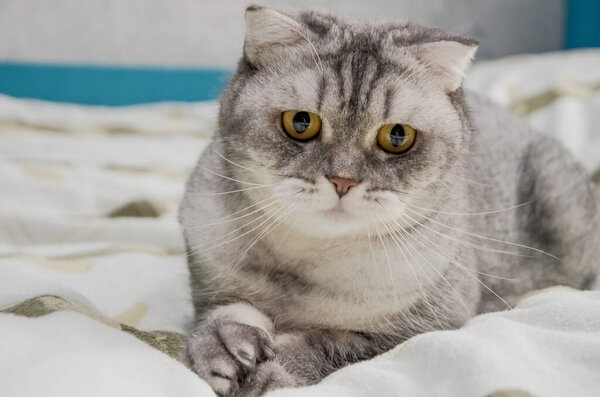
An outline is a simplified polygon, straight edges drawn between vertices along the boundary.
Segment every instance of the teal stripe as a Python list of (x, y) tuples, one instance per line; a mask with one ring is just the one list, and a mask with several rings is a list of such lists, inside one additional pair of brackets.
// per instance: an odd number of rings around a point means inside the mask
[(567, 25), (565, 43), (566, 48), (596, 47), (600, 47), (600, 0), (568, 0), (567, 5)]
[(0, 62), (0, 93), (21, 98), (33, 98), (52, 101), (96, 105), (116, 106), (165, 101), (179, 101), (190, 102), (217, 99), (224, 88), (232, 72), (226, 70), (218, 69), (119, 67), (37, 64)]

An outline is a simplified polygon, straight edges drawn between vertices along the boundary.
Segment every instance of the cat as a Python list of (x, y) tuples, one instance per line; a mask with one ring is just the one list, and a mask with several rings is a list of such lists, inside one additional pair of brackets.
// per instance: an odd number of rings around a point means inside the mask
[(585, 172), (557, 142), (531, 131), (526, 124), (462, 88), (463, 77), (479, 44), (472, 38), (411, 23), (368, 24), (314, 11), (285, 11), (251, 5), (246, 11), (247, 28), (243, 56), (221, 100), (218, 129), (188, 181), (180, 215), (186, 245), (197, 324), (182, 359), (221, 396), (257, 396), (276, 388), (313, 384), (340, 367), (383, 353), (414, 335), (427, 331), (458, 328), (476, 314), (507, 308), (528, 291), (558, 284), (586, 289), (596, 277), (600, 242), (600, 227), (596, 196)]

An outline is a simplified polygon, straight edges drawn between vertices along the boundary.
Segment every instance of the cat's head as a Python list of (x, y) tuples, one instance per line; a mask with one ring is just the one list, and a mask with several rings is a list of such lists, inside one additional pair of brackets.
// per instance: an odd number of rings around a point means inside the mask
[(464, 113), (461, 86), (464, 73), (477, 47), (476, 41), (455, 34), (410, 23), (396, 24), (370, 24), (342, 20), (327, 14), (308, 11), (286, 13), (253, 5), (246, 10), (247, 31), (243, 56), (221, 103), (220, 126), (216, 139), (234, 178), (245, 182), (240, 186), (253, 201), (276, 199), (283, 206), (278, 215), (283, 222), (292, 223), (298, 232), (316, 235), (329, 236), (366, 231), (371, 226), (382, 227), (381, 222), (399, 217), (411, 203), (421, 203), (444, 197), (444, 189), (451, 189), (450, 178), (467, 149), (470, 134)]

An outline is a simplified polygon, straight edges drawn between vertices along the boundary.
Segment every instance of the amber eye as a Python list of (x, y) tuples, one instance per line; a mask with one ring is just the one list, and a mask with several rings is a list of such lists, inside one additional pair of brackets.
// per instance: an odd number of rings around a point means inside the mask
[(411, 148), (415, 141), (416, 135), (416, 130), (406, 124), (386, 124), (379, 128), (377, 138), (378, 145), (385, 151), (390, 153), (397, 154), (405, 152)]
[(289, 110), (282, 113), (282, 124), (285, 131), (291, 138), (301, 141), (306, 141), (315, 137), (321, 131), (321, 119), (317, 114), (304, 111), (299, 111)]

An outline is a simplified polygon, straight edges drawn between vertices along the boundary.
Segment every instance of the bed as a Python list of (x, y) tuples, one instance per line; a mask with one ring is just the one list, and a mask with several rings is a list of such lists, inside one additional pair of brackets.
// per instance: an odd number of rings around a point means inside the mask
[[(187, 174), (208, 142), (215, 126), (216, 102), (166, 103), (115, 108), (68, 105), (0, 96), (0, 393), (4, 397), (85, 395), (90, 396), (215, 396), (207, 385), (176, 360), (186, 341), (193, 317), (184, 247), (175, 217)], [(475, 317), (460, 330), (435, 332), (417, 336), (378, 358), (342, 369), (315, 386), (271, 392), (270, 396), (395, 395), (426, 396), (597, 396), (600, 392), (600, 291), (579, 291), (557, 287), (529, 294), (514, 309)], [(583, 50), (519, 56), (476, 64), (465, 85), (523, 117), (542, 132), (558, 138), (583, 163), (595, 182), (600, 182), (600, 50)]]

